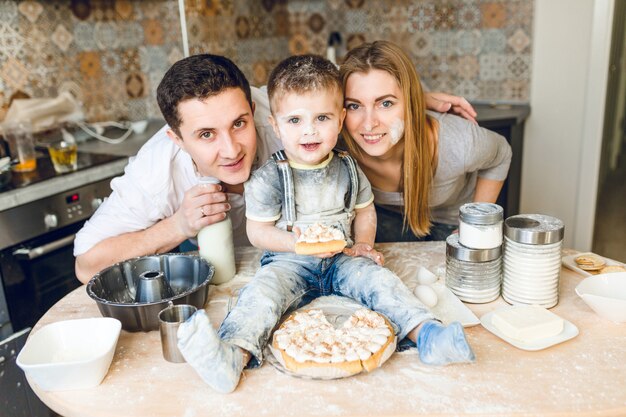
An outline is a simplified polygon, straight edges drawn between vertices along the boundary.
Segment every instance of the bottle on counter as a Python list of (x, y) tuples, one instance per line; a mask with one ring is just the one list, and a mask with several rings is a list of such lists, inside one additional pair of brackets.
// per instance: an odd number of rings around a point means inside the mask
[[(199, 255), (213, 266), (215, 270), (211, 284), (222, 284), (231, 280), (236, 273), (234, 251), (232, 223), (228, 212), (226, 218), (222, 221), (207, 226), (200, 230), (197, 237)], [(210, 177), (205, 177), (200, 179), (200, 184), (218, 184), (220, 180)]]

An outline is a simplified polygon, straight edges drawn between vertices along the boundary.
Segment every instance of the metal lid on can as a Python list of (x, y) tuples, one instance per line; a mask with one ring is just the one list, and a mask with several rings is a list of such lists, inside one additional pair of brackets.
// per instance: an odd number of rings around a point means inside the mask
[(561, 241), (564, 236), (564, 224), (560, 219), (550, 216), (538, 214), (521, 214), (507, 218), (504, 223), (504, 235), (514, 242), (527, 244), (538, 245), (556, 243)]
[(476, 225), (488, 225), (495, 224), (503, 220), (503, 208), (497, 204), (489, 203), (466, 203), (460, 207), (459, 212), (460, 220), (466, 223)]
[(500, 257), (502, 253), (502, 246), (498, 246), (490, 249), (476, 249), (465, 247), (459, 243), (459, 233), (455, 233), (448, 236), (446, 240), (446, 255), (458, 260), (472, 262), (485, 262), (494, 260)]

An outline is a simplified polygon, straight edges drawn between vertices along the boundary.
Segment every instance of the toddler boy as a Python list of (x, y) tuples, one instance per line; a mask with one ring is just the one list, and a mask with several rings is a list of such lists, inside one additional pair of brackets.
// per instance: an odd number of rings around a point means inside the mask
[[(474, 355), (458, 322), (445, 327), (435, 320), (433, 315), (411, 292), (395, 274), (382, 266), (382, 255), (373, 249), (376, 225), (376, 219), (371, 188), (367, 179), (349, 156), (334, 150), (345, 114), (340, 74), (332, 63), (314, 54), (287, 58), (272, 71), (268, 85), (271, 113), (270, 122), (285, 147), (254, 173), (245, 185), (246, 212), (248, 237), (253, 245), (264, 250), (260, 268), (251, 281), (240, 292), (238, 303), (225, 319), (217, 334), (212, 328), (205, 313), (201, 310), (179, 328), (178, 345), (185, 358), (211, 387), (221, 392), (231, 392), (236, 388), (243, 368), (250, 362), (250, 366), (259, 365), (272, 331), (284, 313), (319, 296), (337, 294), (352, 298), (389, 318), (399, 328), (398, 339), (408, 337), (417, 344), (422, 362), (435, 365), (474, 361)], [(349, 248), (342, 253), (328, 253), (315, 256), (298, 255), (293, 252), (300, 232), (315, 222), (343, 231)]]

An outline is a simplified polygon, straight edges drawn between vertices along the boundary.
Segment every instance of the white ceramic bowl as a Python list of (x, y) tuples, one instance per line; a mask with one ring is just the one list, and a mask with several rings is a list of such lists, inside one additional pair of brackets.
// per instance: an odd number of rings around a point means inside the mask
[(576, 293), (599, 315), (607, 319), (617, 323), (621, 323), (626, 322), (626, 272), (620, 272), (616, 273), (608, 273), (591, 276), (583, 280), (576, 288)]
[(45, 326), (30, 336), (17, 358), (17, 364), (26, 374), (31, 382), (35, 383), (42, 389), (48, 391), (54, 391), (90, 388), (99, 385), (107, 373), (113, 357), (121, 328), (121, 321), (111, 318), (89, 318), (83, 319), (59, 321)]

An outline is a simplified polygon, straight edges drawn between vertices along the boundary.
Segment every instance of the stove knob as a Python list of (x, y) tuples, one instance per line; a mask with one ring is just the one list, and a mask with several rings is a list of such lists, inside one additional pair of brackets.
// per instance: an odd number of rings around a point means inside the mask
[(91, 203), (92, 210), (95, 211), (98, 209), (101, 204), (102, 204), (103, 200), (102, 198), (94, 198)]
[(58, 226), (58, 217), (54, 214), (46, 214), (44, 218), (44, 223), (48, 229), (54, 228)]

